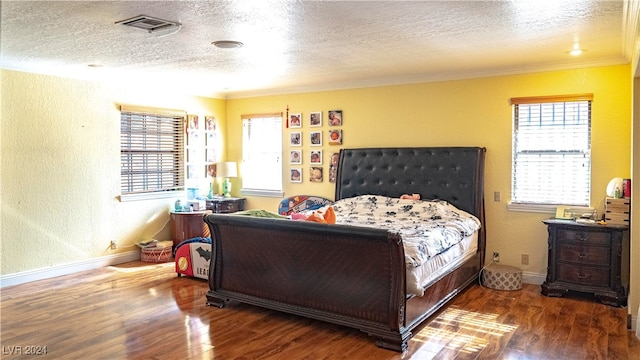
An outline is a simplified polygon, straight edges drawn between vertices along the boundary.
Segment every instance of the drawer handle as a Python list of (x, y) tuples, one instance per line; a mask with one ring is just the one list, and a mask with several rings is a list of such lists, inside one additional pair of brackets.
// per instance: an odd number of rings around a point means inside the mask
[(590, 276), (587, 274), (578, 274), (576, 275), (578, 279), (585, 279)]
[(584, 242), (585, 240), (586, 242), (587, 238), (581, 235), (579, 236), (578, 236), (577, 240), (580, 241)]
[(588, 254), (586, 254), (580, 253), (582, 254), (578, 254), (578, 256), (580, 259), (584, 259), (588, 257)]

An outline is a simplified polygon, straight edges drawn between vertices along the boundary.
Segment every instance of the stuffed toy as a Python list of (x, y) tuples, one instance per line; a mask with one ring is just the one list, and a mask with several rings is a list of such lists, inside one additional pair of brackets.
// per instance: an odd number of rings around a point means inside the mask
[(324, 213), (320, 211), (315, 211), (310, 215), (308, 216), (306, 220), (309, 221), (323, 223), (331, 224), (335, 224), (336, 222), (336, 216), (334, 210), (332, 206), (329, 206), (324, 212)]

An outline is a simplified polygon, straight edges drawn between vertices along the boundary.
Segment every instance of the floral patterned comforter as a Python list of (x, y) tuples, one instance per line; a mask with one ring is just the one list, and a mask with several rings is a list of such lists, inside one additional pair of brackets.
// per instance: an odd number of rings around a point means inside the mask
[(445, 251), (479, 229), (481, 225), (478, 219), (474, 216), (457, 208), (445, 201), (411, 200), (372, 195), (364, 195), (351, 198), (339, 200), (332, 205), (336, 214), (336, 224), (352, 225), (381, 228), (400, 234), (404, 244), (406, 267), (419, 267), (432, 257)]

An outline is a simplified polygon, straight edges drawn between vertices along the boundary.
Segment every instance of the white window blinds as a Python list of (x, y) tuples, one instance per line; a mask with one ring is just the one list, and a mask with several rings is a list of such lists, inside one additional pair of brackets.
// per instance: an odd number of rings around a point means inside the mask
[(590, 135), (592, 94), (554, 97), (518, 98), (511, 99), (513, 114), (512, 203), (529, 204), (590, 206), (590, 169), (591, 143)]
[(184, 123), (185, 113), (171, 110), (142, 108), (121, 106), (121, 195), (180, 190), (184, 188)]
[(243, 126), (242, 161), (242, 194), (268, 195), (281, 196), (282, 188), (282, 113), (275, 114), (242, 115)]

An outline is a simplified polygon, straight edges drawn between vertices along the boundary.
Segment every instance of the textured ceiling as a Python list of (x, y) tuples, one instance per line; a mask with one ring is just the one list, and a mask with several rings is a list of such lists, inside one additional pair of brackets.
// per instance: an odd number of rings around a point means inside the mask
[[(220, 97), (234, 97), (466, 78), (592, 66), (630, 63), (634, 49), (638, 44), (638, 1), (548, 0), (472, 1), (316, 1), (236, 0), (230, 1), (2, 1), (0, 68), (80, 78), (102, 78), (128, 82), (143, 89), (167, 86), (186, 89), (195, 94)], [(181, 27), (153, 33), (115, 23), (141, 14), (181, 23)], [(218, 49), (210, 44), (217, 40), (239, 40), (245, 45), (238, 49)], [(576, 42), (587, 51), (581, 57), (572, 57), (568, 53)], [(103, 65), (94, 69), (90, 64)]]

